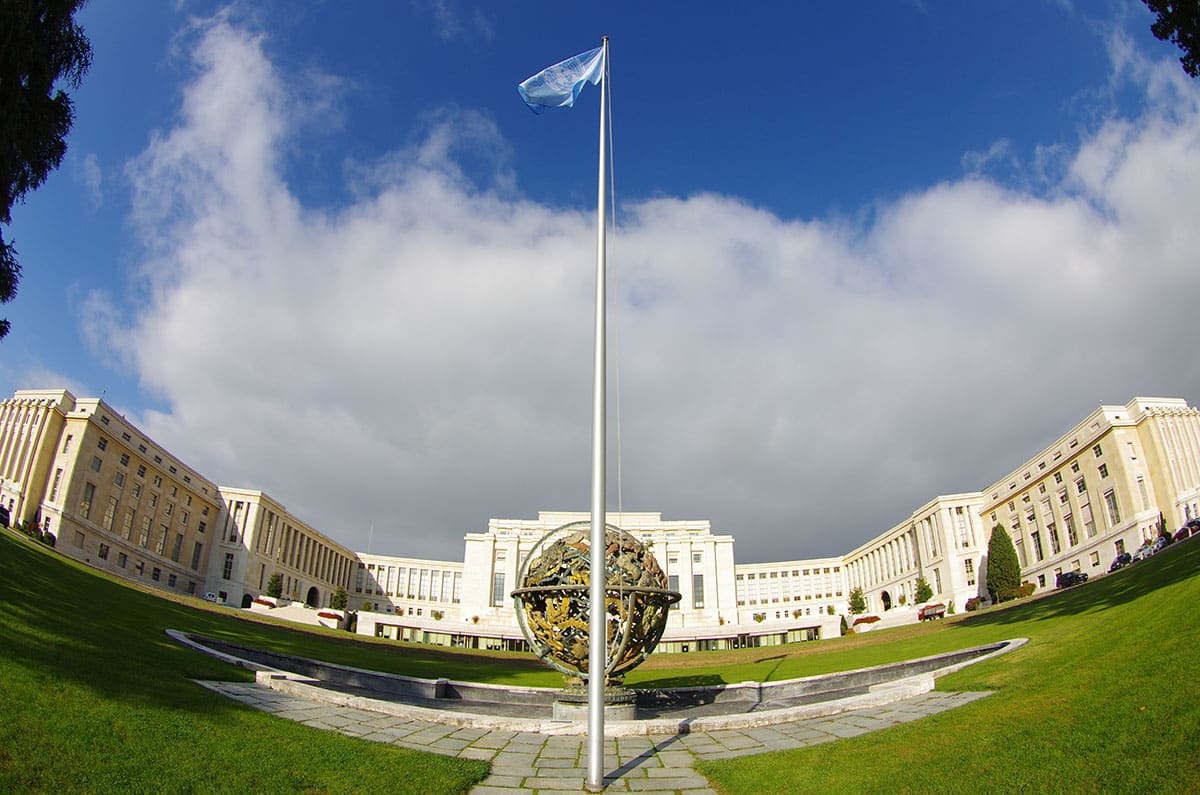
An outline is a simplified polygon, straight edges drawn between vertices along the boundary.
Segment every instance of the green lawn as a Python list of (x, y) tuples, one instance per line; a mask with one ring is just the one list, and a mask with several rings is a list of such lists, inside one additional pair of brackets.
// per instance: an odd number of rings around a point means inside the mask
[[(941, 645), (964, 648), (990, 639), (1030, 637), (1026, 647), (939, 680), (939, 690), (994, 690), (994, 694), (962, 708), (888, 730), (807, 749), (699, 764), (698, 768), (724, 793), (802, 792), (1188, 792), (1200, 792), (1200, 590), (1200, 540), (1173, 546), (1149, 561), (1065, 592), (1000, 610), (957, 618), (934, 629), (905, 628), (906, 637), (888, 645), (903, 656)], [(888, 632), (867, 638), (886, 643)]]
[(379, 792), (462, 793), (487, 774), (488, 764), (380, 745), (313, 729), (246, 708), (194, 684), (190, 679), (249, 680), (249, 673), (181, 647), (162, 633), (166, 626), (249, 640), (268, 638), (285, 646), (290, 632), (156, 597), (103, 577), (0, 530), (0, 770), (0, 792)]
[[(810, 749), (702, 764), (700, 770), (725, 792), (1200, 791), (1199, 609), (1200, 541), (1189, 541), (1114, 576), (1022, 604), (935, 622), (814, 643), (730, 652), (654, 656), (629, 678), (635, 686), (781, 679), (892, 662), (1014, 637), (1031, 638), (1024, 648), (940, 680), (943, 689), (988, 689), (996, 694), (965, 707), (896, 728)], [(486, 774), (486, 765), (378, 745), (314, 730), (240, 706), (193, 684), (190, 679), (250, 680), (249, 673), (179, 646), (162, 633), (176, 628), (294, 654), (403, 674), (525, 685), (558, 686), (561, 678), (528, 655), (443, 650), (285, 626), (240, 611), (142, 589), (91, 570), (17, 536), (0, 532), (0, 778), (0, 791), (310, 791), (462, 792)]]

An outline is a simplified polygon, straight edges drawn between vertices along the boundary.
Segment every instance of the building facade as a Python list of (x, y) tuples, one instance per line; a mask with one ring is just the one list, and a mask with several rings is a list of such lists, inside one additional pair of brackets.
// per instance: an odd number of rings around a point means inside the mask
[[(279, 574), (284, 596), (314, 608), (327, 606), (338, 588), (346, 590), (360, 633), (403, 641), (475, 648), (524, 650), (511, 594), (531, 550), (550, 530), (590, 517), (583, 512), (540, 512), (536, 519), (490, 520), (486, 531), (466, 533), (462, 561), (437, 561), (355, 552), (302, 521), (261, 490), (217, 486), (161, 447), (99, 398), (80, 399), (61, 390), (22, 390), (0, 404), (0, 504), (10, 509), (12, 522), (33, 522), (56, 537), (60, 552), (123, 577), (182, 594), (214, 593), (229, 604), (248, 607)], [(708, 520), (666, 520), (654, 512), (612, 513), (607, 519), (648, 545), (682, 600), (671, 609), (659, 651), (680, 652), (775, 645), (837, 636), (853, 590), (862, 590), (869, 612), (895, 624), (915, 620), (919, 580), (928, 582), (936, 600), (962, 610), (968, 599), (986, 595), (987, 545), (993, 528), (1002, 524), (1012, 536), (1024, 580), (1049, 589), (1064, 569), (1104, 575), (1110, 560), (1156, 536), (1161, 522), (1171, 529), (1200, 516), (1200, 412), (1180, 399), (1135, 398), (1123, 406), (1101, 406), (1064, 435), (998, 481), (977, 492), (936, 496), (904, 520), (843, 556), (737, 565), (733, 535), (714, 533)]]

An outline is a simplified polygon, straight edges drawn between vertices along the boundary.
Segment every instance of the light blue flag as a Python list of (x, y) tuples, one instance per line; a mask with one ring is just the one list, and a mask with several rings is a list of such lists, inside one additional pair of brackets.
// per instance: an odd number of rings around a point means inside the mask
[(529, 108), (535, 113), (541, 114), (548, 108), (573, 106), (585, 82), (595, 85), (601, 80), (603, 69), (603, 48), (596, 48), (553, 65), (528, 78), (517, 86), (518, 91)]

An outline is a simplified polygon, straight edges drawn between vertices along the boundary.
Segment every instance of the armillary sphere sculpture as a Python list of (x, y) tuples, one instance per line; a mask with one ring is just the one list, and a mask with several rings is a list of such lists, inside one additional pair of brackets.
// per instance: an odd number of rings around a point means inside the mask
[[(577, 521), (552, 530), (532, 547), (520, 577), (520, 586), (510, 594), (518, 600), (517, 621), (533, 652), (566, 677), (568, 686), (577, 686), (588, 678), (589, 664), (590, 521)], [(669, 605), (680, 600), (680, 593), (668, 590), (666, 577), (646, 545), (616, 526), (605, 524), (607, 659), (605, 669), (606, 686), (619, 686), (625, 673), (645, 661), (659, 641), (667, 623)]]

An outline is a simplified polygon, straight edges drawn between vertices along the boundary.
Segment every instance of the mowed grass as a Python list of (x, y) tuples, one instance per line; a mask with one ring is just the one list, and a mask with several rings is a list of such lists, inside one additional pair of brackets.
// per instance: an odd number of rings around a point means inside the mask
[(287, 631), (158, 598), (86, 570), (5, 531), (0, 533), (0, 792), (357, 792), (460, 793), (487, 775), (487, 763), (407, 750), (313, 729), (242, 706), (200, 687), (190, 679), (251, 680), (249, 673), (179, 646), (162, 633), (172, 627), (249, 640), (269, 639), (286, 646)]
[(1157, 557), (1090, 583), (1014, 606), (956, 618), (933, 628), (916, 627), (864, 636), (878, 646), (860, 649), (861, 660), (942, 646), (961, 648), (996, 639), (1026, 636), (1031, 641), (1021, 649), (938, 680), (940, 690), (989, 690), (993, 695), (957, 709), (883, 731), (805, 749), (697, 764), (722, 793), (818, 792), (825, 793), (1095, 792), (1200, 792), (1200, 540), (1171, 546)]
[[(977, 703), (907, 725), (805, 750), (700, 764), (700, 770), (725, 792), (1200, 791), (1200, 691), (1197, 687), (1200, 541), (1175, 545), (1151, 561), (1060, 594), (950, 620), (792, 646), (682, 655), (655, 655), (628, 679), (635, 686), (776, 680), (897, 661), (1014, 637), (1031, 638), (1025, 648), (941, 680), (940, 688), (996, 691)], [(443, 650), (294, 627), (240, 611), (150, 591), (104, 575), (8, 533), (0, 535), (0, 791), (306, 791), (459, 792), (487, 773), (483, 764), (382, 746), (309, 729), (238, 705), (197, 686), (190, 679), (249, 680), (251, 674), (178, 646), (162, 633), (170, 627), (294, 654), (395, 673), (522, 685), (559, 686), (562, 678), (529, 655)]]

